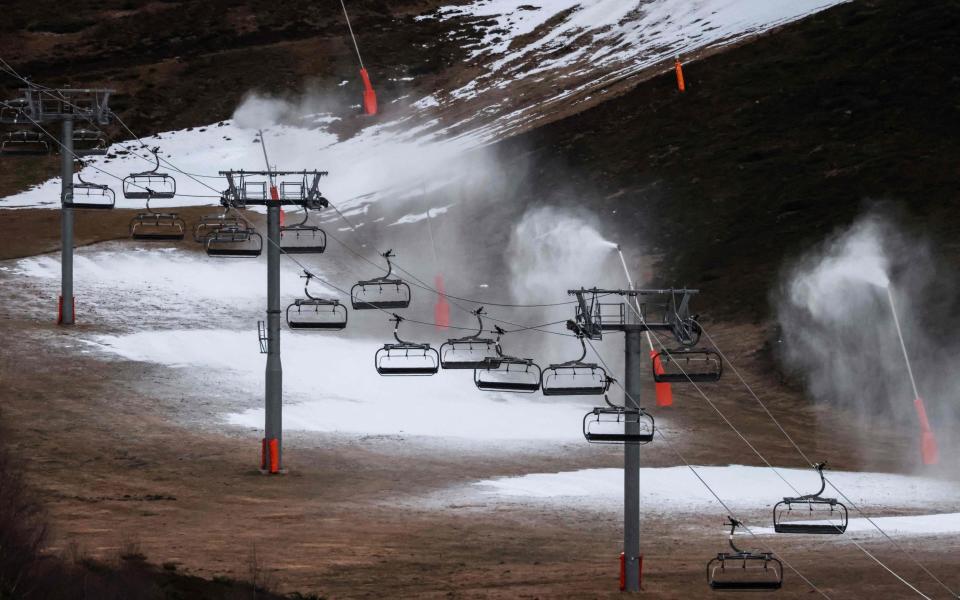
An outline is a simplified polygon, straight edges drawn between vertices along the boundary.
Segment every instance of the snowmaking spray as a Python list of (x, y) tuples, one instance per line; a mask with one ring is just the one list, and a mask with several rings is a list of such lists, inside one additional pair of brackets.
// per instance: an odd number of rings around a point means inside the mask
[[(890, 249), (902, 244), (897, 234), (884, 219), (868, 216), (825, 243), (821, 251), (808, 254), (792, 271), (786, 288), (787, 294), (779, 309), (779, 318), (783, 331), (787, 363), (797, 366), (805, 373), (809, 387), (814, 396), (826, 399), (854, 400), (861, 409), (877, 409), (856, 399), (874, 399), (886, 396), (893, 411), (905, 389), (895, 384), (904, 364), (914, 400), (914, 409), (921, 432), (921, 453), (923, 464), (932, 466), (938, 462), (938, 447), (919, 390), (907, 347), (890, 277), (891, 256), (903, 257), (903, 252), (890, 253)], [(891, 333), (885, 318), (891, 318), (896, 337), (896, 343), (887, 342)], [(884, 377), (876, 377), (878, 369)], [(870, 290), (883, 293), (884, 298)]]

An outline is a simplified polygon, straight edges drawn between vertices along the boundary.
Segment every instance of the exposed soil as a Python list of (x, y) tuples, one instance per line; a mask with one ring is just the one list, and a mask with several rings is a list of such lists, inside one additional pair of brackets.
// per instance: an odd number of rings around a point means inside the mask
[[(222, 407), (211, 390), (185, 388), (175, 370), (75, 353), (73, 335), (100, 331), (93, 322), (59, 330), (50, 318), (18, 309), (37, 288), (0, 272), (1, 406), (11, 445), (53, 517), (58, 550), (74, 540), (95, 556), (113, 556), (124, 539), (136, 537), (151, 564), (172, 563), (191, 575), (243, 577), (254, 547), (281, 589), (335, 597), (615, 598), (621, 520), (608, 514), (533, 507), (507, 510), (493, 501), (428, 509), (422, 498), (490, 476), (622, 465), (618, 450), (576, 446), (533, 452), (435, 451), (410, 438), (343, 442), (299, 433), (287, 436), (285, 458), (289, 474), (271, 478), (258, 473), (259, 434), (210, 421), (185, 427), (183, 414), (210, 415)], [(672, 278), (702, 285), (714, 322), (710, 329), (801, 445), (839, 469), (902, 470), (916, 453), (914, 436), (880, 427), (851, 436), (849, 415), (810, 405), (800, 390), (785, 385), (772, 368), (767, 298), (783, 260), (861, 212), (865, 202), (886, 198), (909, 227), (922, 223), (949, 262), (958, 260), (958, 105), (956, 1), (921, 6), (891, 0), (842, 5), (772, 36), (687, 66), (688, 93), (679, 95), (669, 77), (657, 78), (622, 97), (499, 145), (497, 152), (524, 165), (529, 190), (548, 189), (559, 173), (572, 183), (569, 198), (587, 199), (598, 212), (619, 211), (609, 223), (662, 256)], [(334, 6), (211, 3), (79, 4), (72, 17), (44, 23), (50, 3), (17, 3), (0, 38), (0, 53), (40, 80), (57, 79), (68, 48), (89, 48), (71, 63), (88, 84), (125, 79), (130, 106), (161, 99), (156, 114), (123, 112), (138, 132), (198, 125), (226, 116), (254, 78), (268, 89), (297, 87), (307, 72), (334, 81), (340, 74), (349, 52), (337, 28)], [(720, 508), (695, 518), (643, 519), (644, 589), (651, 598), (707, 598), (703, 565), (725, 544)], [(907, 589), (849, 544), (776, 538), (777, 549), (833, 598), (903, 598)], [(694, 392), (680, 391), (668, 419), (686, 441), (679, 449), (696, 464), (758, 463)], [(798, 459), (756, 404), (728, 376), (711, 396), (774, 463), (799, 467)], [(0, 211), (0, 259), (12, 259), (57, 249), (58, 217), (56, 210)], [(904, 539), (903, 547), (957, 589), (960, 540), (943, 537)], [(380, 2), (369, 2), (355, 18), (387, 48), (399, 48), (406, 11), (438, 3), (390, 3), (396, 18), (379, 17)], [(77, 238), (80, 245), (123, 237), (131, 212), (118, 210), (108, 215), (77, 215)], [(0, 194), (18, 189), (57, 169), (55, 159), (0, 167)], [(872, 538), (866, 545), (933, 597), (946, 597), (907, 558), (887, 544)], [(431, 50), (396, 61), (428, 74), (457, 58), (455, 52)], [(677, 465), (670, 450), (654, 443), (643, 450), (645, 465)], [(780, 598), (815, 597), (790, 571)], [(303, 59), (291, 66), (276, 45), (285, 44)], [(106, 5), (123, 26), (100, 23)], [(516, 205), (532, 205), (539, 197), (530, 191)], [(185, 209), (189, 221), (210, 209)]]

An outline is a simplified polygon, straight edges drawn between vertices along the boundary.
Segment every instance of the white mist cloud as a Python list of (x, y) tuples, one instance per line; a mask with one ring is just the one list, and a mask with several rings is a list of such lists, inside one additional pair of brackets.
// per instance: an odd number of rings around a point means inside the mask
[[(931, 418), (937, 434), (948, 435), (955, 420), (960, 380), (957, 376), (956, 343), (947, 342), (938, 330), (954, 319), (944, 303), (931, 302), (931, 294), (942, 294), (950, 288), (936, 274), (927, 245), (897, 229), (890, 221), (870, 214), (807, 253), (787, 273), (776, 310), (782, 334), (782, 357), (788, 369), (802, 376), (809, 393), (820, 403), (843, 407), (853, 412), (865, 428), (885, 423), (907, 436), (920, 432), (913, 408), (913, 394), (897, 335), (887, 294), (887, 284), (893, 293), (921, 395), (940, 420)], [(916, 464), (916, 455), (904, 456), (904, 464)]]
[(603, 238), (593, 217), (549, 206), (530, 208), (514, 228), (507, 249), (511, 274), (511, 291), (516, 301), (533, 303), (562, 296), (567, 290), (622, 281), (623, 276), (614, 271), (611, 278), (610, 270), (617, 266), (616, 244)]

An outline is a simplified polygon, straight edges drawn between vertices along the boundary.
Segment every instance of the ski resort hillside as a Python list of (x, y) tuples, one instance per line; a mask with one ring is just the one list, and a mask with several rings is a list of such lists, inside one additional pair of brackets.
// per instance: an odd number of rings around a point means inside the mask
[(958, 59), (955, 2), (917, 5), (899, 0), (438, 0), (303, 2), (81, 2), (70, 9), (14, 0), (0, 25), (0, 361), (0, 598), (620, 598), (624, 593), (661, 599), (755, 596), (789, 598), (957, 598), (960, 548), (958, 265)]

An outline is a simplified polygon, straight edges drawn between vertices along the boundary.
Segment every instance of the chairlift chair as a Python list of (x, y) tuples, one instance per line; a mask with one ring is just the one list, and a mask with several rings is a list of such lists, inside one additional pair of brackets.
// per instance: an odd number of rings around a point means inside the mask
[(654, 380), (658, 383), (703, 383), (716, 382), (721, 378), (723, 370), (723, 362), (720, 354), (713, 350), (680, 348), (676, 350), (663, 350), (656, 353), (651, 360)]
[(497, 357), (495, 349), (496, 343), (493, 339), (480, 337), (484, 330), (482, 318), (483, 306), (473, 312), (478, 320), (478, 332), (472, 335), (448, 340), (440, 346), (440, 358), (442, 368), (446, 370), (471, 369), (483, 368), (485, 359)]
[(286, 308), (286, 323), (292, 329), (303, 329), (333, 331), (342, 330), (347, 326), (348, 314), (346, 307), (335, 299), (326, 299), (313, 297), (309, 292), (308, 286), (313, 276), (310, 272), (305, 272), (306, 281), (304, 291), (306, 298), (298, 298)]
[(439, 353), (427, 343), (413, 343), (402, 340), (398, 334), (399, 324), (405, 319), (395, 314), (391, 320), (395, 323), (394, 334), (397, 343), (387, 343), (375, 353), (375, 367), (378, 373), (383, 376), (427, 376), (436, 374), (440, 368)]
[(652, 441), (655, 433), (655, 422), (653, 416), (638, 408), (630, 408), (613, 405), (606, 397), (607, 406), (597, 407), (585, 414), (583, 421), (583, 434), (588, 443), (611, 444), (645, 444)]
[(160, 164), (158, 153), (160, 148), (154, 148), (149, 151), (153, 154), (155, 162), (154, 168), (148, 171), (130, 174), (123, 179), (123, 194), (125, 199), (170, 199), (176, 196), (176, 179), (165, 173), (158, 172)]
[(248, 224), (246, 220), (239, 216), (230, 216), (228, 207), (224, 207), (222, 211), (214, 214), (204, 215), (201, 217), (193, 229), (193, 239), (198, 243), (205, 244), (208, 237), (213, 233), (223, 228), (237, 228), (246, 227)]
[(360, 281), (351, 288), (351, 303), (354, 310), (374, 309), (388, 309), (405, 308), (409, 306), (411, 299), (411, 291), (409, 285), (400, 279), (390, 277), (392, 270), (391, 258), (394, 257), (391, 249), (381, 255), (386, 259), (388, 267), (386, 275), (368, 280)]
[(586, 348), (584, 338), (584, 333), (580, 325), (573, 321), (568, 321), (567, 327), (575, 332), (582, 347), (582, 355), (577, 359), (562, 363), (552, 364), (542, 372), (541, 383), (541, 390), (544, 396), (562, 396), (603, 395), (609, 390), (611, 380), (605, 369), (596, 363), (582, 362), (586, 355)]
[(5, 101), (0, 101), (0, 123), (14, 123), (29, 122), (28, 114), (31, 113), (31, 106), (29, 100), (21, 97)]
[(786, 497), (775, 505), (773, 512), (774, 530), (778, 533), (807, 534), (844, 534), (848, 524), (848, 512), (846, 506), (834, 498), (822, 498), (826, 483), (823, 471), (826, 466), (825, 462), (813, 465), (821, 478), (821, 488), (817, 493), (796, 497)]
[[(327, 239), (325, 233), (320, 227), (306, 224), (309, 217), (309, 210), (304, 206), (304, 215), (302, 220), (298, 223), (281, 227), (280, 249), (287, 254), (321, 254), (325, 251)], [(281, 198), (283, 195), (283, 187), (289, 183), (284, 181), (281, 185)]]
[(735, 530), (743, 524), (732, 517), (728, 517), (730, 526), (729, 543), (734, 552), (721, 552), (707, 563), (707, 580), (711, 589), (720, 591), (775, 590), (782, 588), (783, 578), (783, 566), (781, 561), (773, 556), (773, 552), (742, 551), (734, 544)]
[(73, 153), (77, 156), (105, 155), (107, 152), (107, 141), (106, 137), (102, 132), (95, 130), (83, 128), (78, 128), (73, 131), (72, 141), (73, 143)]
[(205, 248), (208, 256), (221, 257), (234, 257), (238, 258), (251, 257), (259, 257), (262, 251), (263, 243), (262, 237), (249, 223), (241, 226), (226, 226), (216, 230), (205, 238)]
[(146, 212), (139, 213), (132, 218), (129, 225), (130, 237), (135, 240), (156, 241), (177, 241), (185, 238), (186, 223), (177, 213), (169, 212), (158, 212), (151, 209), (147, 199)]
[(50, 145), (46, 139), (46, 135), (42, 132), (29, 129), (22, 129), (4, 134), (0, 143), (0, 154), (11, 156), (37, 156), (50, 154)]
[(95, 184), (84, 181), (80, 173), (76, 173), (80, 183), (74, 182), (71, 187), (71, 191), (66, 197), (62, 204), (64, 208), (83, 209), (91, 209), (104, 210), (113, 209), (115, 205), (115, 193), (108, 185), (102, 184)]
[(495, 344), (496, 357), (487, 357), (482, 361), (481, 366), (474, 370), (474, 382), (478, 389), (485, 391), (492, 391), (526, 393), (533, 393), (540, 389), (542, 374), (541, 368), (530, 358), (519, 358), (503, 354), (500, 340), (505, 331), (496, 326), (497, 336)]

